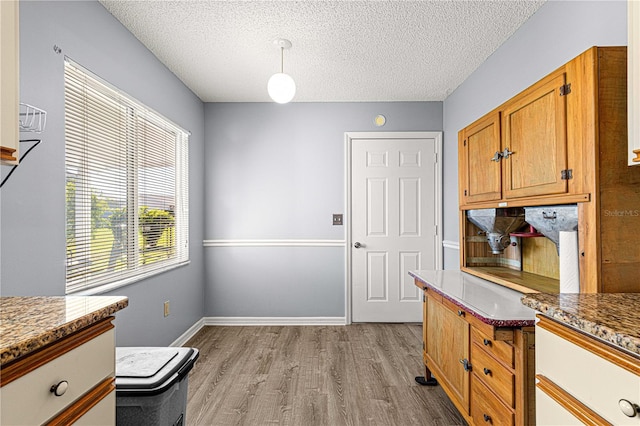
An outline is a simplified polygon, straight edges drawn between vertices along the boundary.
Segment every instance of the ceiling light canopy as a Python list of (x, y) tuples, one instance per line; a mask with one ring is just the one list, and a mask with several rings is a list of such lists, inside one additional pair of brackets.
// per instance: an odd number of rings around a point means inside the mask
[(292, 77), (284, 73), (283, 66), (283, 60), (284, 50), (291, 48), (292, 45), (290, 41), (285, 39), (277, 39), (272, 42), (280, 49), (281, 55), (281, 72), (272, 75), (268, 82), (267, 88), (269, 95), (273, 101), (283, 104), (291, 101), (295, 95), (296, 91), (296, 86)]

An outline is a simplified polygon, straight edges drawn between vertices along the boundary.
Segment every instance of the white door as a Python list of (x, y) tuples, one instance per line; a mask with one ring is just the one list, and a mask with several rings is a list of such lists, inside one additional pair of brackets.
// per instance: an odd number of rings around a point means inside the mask
[(437, 164), (437, 157), (441, 139), (441, 133), (413, 133), (347, 134), (347, 140), (351, 148), (350, 164), (351, 176), (351, 236), (350, 241), (351, 259), (351, 305), (353, 322), (422, 322), (422, 295), (408, 274), (408, 270), (429, 269), (439, 269), (441, 265), (441, 249), (437, 229), (440, 219), (440, 200), (439, 181), (440, 169)]

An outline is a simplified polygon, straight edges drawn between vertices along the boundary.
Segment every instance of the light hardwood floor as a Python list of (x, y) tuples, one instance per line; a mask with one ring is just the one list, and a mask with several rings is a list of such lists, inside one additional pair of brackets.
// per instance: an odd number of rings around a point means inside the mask
[(189, 377), (187, 425), (386, 425), (461, 425), (465, 423), (440, 387), (423, 387), (415, 383), (414, 376), (423, 374), (421, 326), (414, 324), (355, 324), (347, 326), (297, 326), (205, 327), (184, 345), (200, 349), (200, 356)]

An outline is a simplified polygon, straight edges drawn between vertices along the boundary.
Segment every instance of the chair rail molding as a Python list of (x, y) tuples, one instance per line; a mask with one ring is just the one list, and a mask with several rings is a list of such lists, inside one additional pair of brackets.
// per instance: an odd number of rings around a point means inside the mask
[(443, 240), (442, 245), (445, 248), (451, 249), (458, 250), (460, 249), (459, 242), (457, 241), (447, 240)]
[(208, 240), (204, 240), (203, 243), (204, 247), (344, 247), (346, 243), (345, 240), (311, 239), (212, 239)]

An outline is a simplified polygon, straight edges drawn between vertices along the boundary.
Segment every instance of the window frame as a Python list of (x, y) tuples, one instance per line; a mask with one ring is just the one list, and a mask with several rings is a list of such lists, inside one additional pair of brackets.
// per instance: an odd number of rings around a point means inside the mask
[[(64, 63), (65, 109), (65, 224), (67, 231), (67, 239), (65, 243), (65, 295), (87, 295), (104, 293), (162, 273), (189, 264), (189, 169), (188, 153), (190, 133), (163, 116), (67, 57)], [(125, 177), (117, 181), (125, 190), (117, 199), (126, 206), (122, 210), (126, 218), (126, 238), (122, 248), (125, 258), (116, 270), (92, 268), (92, 233), (95, 229), (91, 222), (93, 188), (89, 174), (94, 173), (94, 179), (99, 172), (88, 163), (107, 158), (85, 153), (100, 145), (98, 141), (92, 141), (88, 131), (80, 137), (71, 130), (74, 125), (113, 124), (112, 119), (101, 115), (97, 118), (86, 118), (93, 110), (85, 105), (103, 95), (110, 103), (107, 113), (116, 112), (121, 120), (124, 118), (126, 130), (117, 132), (116, 145), (125, 147), (124, 161), (114, 159), (110, 167)], [(139, 261), (149, 247), (141, 243), (145, 238), (139, 224), (143, 204), (139, 196), (141, 185), (138, 178), (154, 165), (143, 166), (145, 149), (151, 150), (157, 147), (158, 138), (147, 139), (146, 129), (157, 130), (163, 144), (170, 148), (170, 156), (160, 157), (165, 166), (154, 166), (169, 171), (169, 183), (175, 187), (166, 197), (174, 203), (169, 209), (164, 209), (165, 214), (174, 218), (163, 230), (171, 242), (163, 248), (167, 251), (166, 259), (154, 258), (150, 264)], [(74, 174), (72, 220), (70, 215), (69, 188), (70, 176)], [(153, 177), (151, 183), (163, 182), (161, 177)], [(69, 255), (71, 251), (82, 253), (76, 257)], [(161, 219), (153, 218), (152, 224), (160, 223)], [(110, 207), (110, 215), (117, 209)], [(107, 249), (102, 248), (101, 254), (107, 253)], [(152, 160), (158, 155), (151, 153)], [(162, 213), (162, 209), (153, 209)]]

